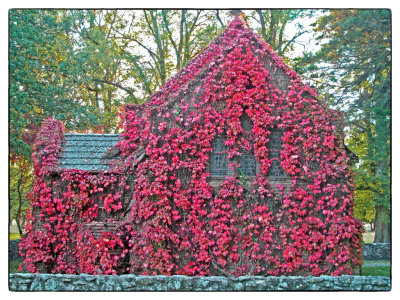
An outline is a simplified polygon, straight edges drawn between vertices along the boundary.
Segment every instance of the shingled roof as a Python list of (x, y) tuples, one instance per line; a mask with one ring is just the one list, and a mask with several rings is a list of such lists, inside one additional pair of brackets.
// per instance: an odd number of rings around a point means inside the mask
[(61, 151), (59, 159), (59, 167), (62, 169), (76, 169), (92, 171), (110, 170), (110, 164), (115, 158), (105, 154), (117, 144), (120, 139), (119, 134), (88, 134), (66, 133), (62, 151)]

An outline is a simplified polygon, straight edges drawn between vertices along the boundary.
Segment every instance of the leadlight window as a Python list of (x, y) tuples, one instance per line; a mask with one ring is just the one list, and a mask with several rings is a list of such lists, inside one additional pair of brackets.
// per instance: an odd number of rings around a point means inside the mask
[(282, 138), (283, 134), (282, 130), (278, 128), (273, 128), (269, 136), (269, 140), (267, 144), (267, 148), (269, 149), (268, 158), (272, 160), (272, 163), (268, 171), (267, 176), (272, 177), (276, 177), (280, 178), (285, 176), (285, 173), (281, 166), (280, 161), (281, 161), (280, 156), (283, 146)]
[(243, 172), (244, 175), (247, 176), (256, 176), (257, 174), (257, 166), (253, 150), (249, 151), (251, 152), (244, 152), (240, 158), (240, 163), (241, 167), (240, 167)]
[(247, 115), (248, 114), (244, 114), (241, 118), (241, 125), (244, 132), (243, 135), (246, 141), (250, 142), (250, 147), (251, 147), (248, 151), (244, 151), (240, 157), (239, 162), (241, 166), (240, 167), (241, 170), (245, 176), (256, 176), (257, 174), (257, 163), (255, 157), (253, 143), (251, 136), (252, 125), (251, 121)]
[(213, 150), (212, 151), (210, 155), (210, 164), (209, 171), (211, 176), (227, 176), (228, 174), (228, 162), (225, 144), (225, 139), (221, 136), (217, 136), (213, 141), (211, 146)]

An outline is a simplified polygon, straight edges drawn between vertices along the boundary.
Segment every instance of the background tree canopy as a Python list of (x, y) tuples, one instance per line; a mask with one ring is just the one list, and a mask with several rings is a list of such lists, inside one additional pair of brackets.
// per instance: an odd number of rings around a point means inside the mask
[[(224, 29), (232, 17), (228, 10), (28, 10), (9, 10), (10, 147), (10, 198), (11, 219), (16, 219), (22, 232), (24, 220), (24, 211), (28, 205), (26, 194), (30, 188), (32, 180), (31, 148), (37, 131), (44, 119), (52, 117), (64, 122), (67, 131), (117, 133), (118, 111), (122, 104), (145, 102), (169, 78), (183, 67)], [(315, 34), (321, 44), (318, 51), (306, 50), (294, 60), (285, 59), (316, 88), (329, 105), (346, 112), (347, 130), (347, 145), (358, 156), (359, 162), (355, 168), (357, 179), (356, 200), (359, 204), (359, 218), (369, 222), (376, 216), (376, 241), (389, 241), (390, 185), (391, 23), (390, 10), (333, 10), (329, 11), (297, 10), (246, 10), (245, 14), (249, 25), (256, 31), (282, 56), (288, 58), (298, 55), (294, 47), (305, 34)], [(304, 24), (311, 19), (316, 20), (312, 29)]]

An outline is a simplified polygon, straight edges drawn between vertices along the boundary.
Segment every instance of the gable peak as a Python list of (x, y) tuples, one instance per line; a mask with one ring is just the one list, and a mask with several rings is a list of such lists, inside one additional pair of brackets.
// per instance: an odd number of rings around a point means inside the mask
[(232, 9), (231, 11), (230, 9), (230, 13), (234, 18), (238, 17), (244, 13), (239, 9)]

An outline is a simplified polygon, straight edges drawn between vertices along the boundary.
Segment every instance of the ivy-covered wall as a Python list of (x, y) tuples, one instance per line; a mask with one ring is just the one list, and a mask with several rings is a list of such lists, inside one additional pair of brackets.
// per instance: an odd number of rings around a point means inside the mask
[[(35, 183), (31, 195), (33, 208), (28, 215), (27, 235), (20, 242), (27, 270), (31, 272), (81, 274), (107, 274), (224, 276), (333, 275), (352, 274), (354, 266), (362, 264), (361, 224), (353, 215), (353, 182), (347, 153), (344, 147), (339, 113), (328, 108), (313, 89), (302, 83), (300, 76), (290, 69), (268, 44), (248, 28), (244, 20), (238, 16), (222, 34), (146, 102), (142, 106), (128, 105), (121, 109), (121, 126), (124, 130), (119, 143), (123, 164), (106, 172), (95, 174), (82, 170), (58, 170), (57, 165), (65, 130), (59, 121), (49, 120), (44, 123), (35, 146)], [(212, 185), (208, 167), (214, 139), (224, 135), (224, 147), (231, 176), (224, 176), (217, 187)], [(256, 177), (242, 176), (240, 163), (243, 155), (252, 155), (258, 164)], [(282, 150), (274, 156), (270, 155), (269, 138), (273, 129), (282, 131)], [(273, 164), (278, 164), (288, 178), (284, 185), (272, 180), (268, 174)], [(100, 204), (109, 214), (104, 223), (113, 230), (98, 232), (99, 210)], [(241, 120), (247, 116), (252, 130), (244, 130)]]
[(201, 277), (193, 277), (176, 275), (174, 276), (161, 276), (109, 275), (105, 276), (99, 275), (88, 275), (84, 274), (80, 275), (42, 274), (11, 274), (9, 288), (14, 291), (277, 291), (320, 291), (324, 290), (345, 291), (389, 291), (391, 288), (391, 281), (389, 277), (355, 276), (343, 276), (335, 277), (329, 276), (311, 277), (291, 276), (271, 277), (249, 276), (241, 276), (237, 278), (231, 278), (219, 276)]

